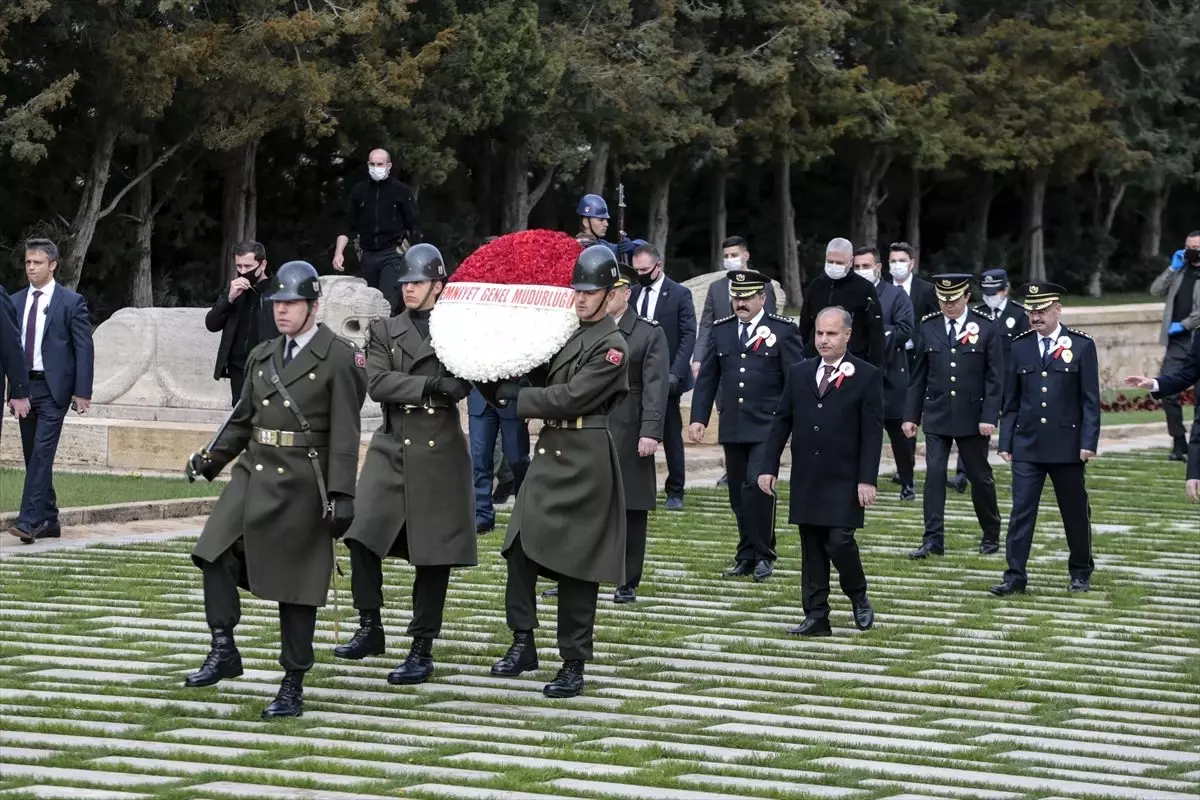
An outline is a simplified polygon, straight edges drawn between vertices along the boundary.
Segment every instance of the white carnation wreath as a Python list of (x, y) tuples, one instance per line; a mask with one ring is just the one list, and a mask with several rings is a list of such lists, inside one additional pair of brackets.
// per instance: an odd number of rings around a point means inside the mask
[(496, 290), (530, 290), (530, 294), (556, 296), (557, 302), (551, 305), (495, 302), (453, 297), (448, 292), (435, 306), (430, 315), (430, 329), (433, 348), (449, 372), (467, 380), (487, 382), (518, 377), (547, 362), (565, 345), (579, 325), (573, 306), (562, 306), (569, 289), (540, 286), (519, 287), (484, 284), (473, 284), (480, 287), (492, 287)]

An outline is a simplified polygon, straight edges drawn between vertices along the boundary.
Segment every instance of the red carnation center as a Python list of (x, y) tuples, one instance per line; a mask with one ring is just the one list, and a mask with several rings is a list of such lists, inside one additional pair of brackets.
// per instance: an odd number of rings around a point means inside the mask
[(450, 278), (450, 282), (543, 285), (569, 288), (574, 264), (582, 249), (575, 238), (563, 232), (541, 229), (516, 232), (502, 236), (480, 247), (463, 261)]

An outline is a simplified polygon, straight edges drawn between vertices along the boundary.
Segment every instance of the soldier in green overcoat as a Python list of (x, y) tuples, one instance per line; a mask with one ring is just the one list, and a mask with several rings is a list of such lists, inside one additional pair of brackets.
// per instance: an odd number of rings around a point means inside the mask
[(604, 245), (593, 245), (582, 252), (574, 265), (572, 284), (580, 327), (547, 366), (519, 383), (507, 382), (480, 387), (486, 396), (500, 405), (515, 401), (518, 417), (544, 419), (535, 454), (513, 509), (502, 553), (507, 559), (506, 615), (515, 640), (505, 656), (492, 667), (493, 676), (515, 676), (538, 667), (533, 631), (538, 625), (536, 613), (536, 583), (539, 574), (559, 581), (558, 644), (564, 663), (553, 682), (543, 689), (547, 697), (572, 697), (582, 693), (584, 661), (591, 658), (598, 583), (624, 583), (625, 532), (624, 495), (617, 454), (608, 427), (608, 415), (627, 393), (627, 345), (607, 311), (607, 303), (619, 275), (615, 255)]
[(614, 603), (635, 602), (644, 562), (649, 511), (656, 508), (657, 481), (654, 455), (663, 438), (664, 417), (668, 394), (670, 361), (666, 334), (656, 321), (638, 316), (629, 303), (632, 285), (637, 279), (636, 269), (621, 265), (621, 279), (610, 296), (608, 312), (627, 341), (629, 393), (609, 414), (609, 429), (616, 446), (624, 487), (626, 531), (625, 580), (614, 592)]
[(209, 448), (191, 456), (185, 470), (190, 480), (199, 474), (210, 481), (240, 453), (229, 483), (214, 506), (191, 556), (203, 573), (206, 618), (212, 633), (212, 648), (201, 669), (187, 676), (186, 686), (207, 686), (242, 673), (242, 663), (232, 633), (240, 618), (239, 585), (256, 596), (279, 603), (282, 666), (287, 670), (276, 700), (262, 713), (265, 718), (301, 715), (303, 675), (314, 663), (312, 644), (317, 608), (325, 604), (333, 565), (333, 537), (343, 535), (353, 518), (360, 431), (360, 413), (365, 393), (365, 357), (360, 350), (315, 321), (321, 289), (316, 270), (306, 262), (288, 262), (277, 271), (271, 299), (280, 336), (258, 346), (249, 356), (242, 394), (226, 425)]
[(360, 613), (360, 628), (348, 643), (334, 649), (337, 656), (353, 660), (384, 653), (385, 639), (380, 610), (383, 603), (382, 558), (397, 555), (415, 566), (409, 634), (414, 639), (407, 659), (387, 676), (392, 685), (425, 683), (433, 672), (432, 643), (440, 632), (451, 567), (476, 565), (477, 554), (471, 460), (456, 404), (470, 393), (471, 384), (447, 373), (432, 348), (429, 326), (430, 313), (448, 277), (438, 248), (422, 243), (409, 248), (399, 280), (405, 312), (376, 322), (370, 328), (367, 358), (367, 384), (370, 397), (383, 405), (383, 424), (371, 439), (358, 489), (358, 514), (345, 540), (351, 554), (353, 603)]

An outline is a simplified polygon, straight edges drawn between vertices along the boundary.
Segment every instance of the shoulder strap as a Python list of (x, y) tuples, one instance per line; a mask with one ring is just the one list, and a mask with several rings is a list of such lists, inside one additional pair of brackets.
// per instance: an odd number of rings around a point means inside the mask
[(322, 511), (322, 518), (330, 516), (332, 512), (332, 507), (328, 499), (323, 473), (318, 462), (319, 455), (311, 439), (311, 426), (281, 380), (275, 365), (273, 357), (267, 359), (267, 368), (269, 372), (270, 381), (286, 402), (286, 407), (290, 408), (298, 422), (308, 447), (307, 455), (312, 466), (317, 483)]

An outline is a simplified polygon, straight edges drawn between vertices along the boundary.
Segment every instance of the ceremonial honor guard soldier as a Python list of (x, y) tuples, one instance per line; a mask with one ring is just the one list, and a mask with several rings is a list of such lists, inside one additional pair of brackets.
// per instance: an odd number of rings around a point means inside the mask
[(1094, 565), (1091, 550), (1090, 508), (1085, 483), (1085, 464), (1096, 455), (1100, 431), (1100, 397), (1097, 347), (1087, 334), (1061, 325), (1063, 287), (1049, 283), (1027, 285), (1023, 291), (1032, 329), (1014, 338), (999, 443), (1000, 456), (1012, 466), (1012, 506), (1006, 540), (1007, 569), (1002, 582), (990, 588), (991, 593), (1002, 596), (1026, 591), (1027, 565), (1042, 492), (1047, 475), (1053, 483), (1069, 550), (1070, 592), (1087, 592)]
[(1000, 521), (994, 479), (988, 460), (989, 439), (998, 421), (1002, 397), (1002, 335), (990, 318), (968, 307), (970, 274), (943, 274), (932, 277), (941, 312), (928, 314), (921, 320), (915, 365), (909, 390), (903, 432), (914, 438), (919, 426), (924, 426), (926, 471), (924, 498), (924, 543), (909, 555), (916, 560), (944, 553), (944, 520), (947, 468), (950, 444), (957, 444), (970, 485), (975, 513), (983, 532), (978, 552), (987, 554), (999, 552)]
[(663, 438), (665, 411), (668, 397), (669, 351), (665, 333), (656, 321), (638, 316), (630, 303), (631, 287), (637, 280), (637, 270), (622, 265), (620, 278), (610, 296), (608, 312), (627, 341), (629, 392), (609, 414), (609, 429), (615, 444), (624, 486), (626, 531), (625, 582), (614, 590), (615, 603), (634, 603), (643, 568), (649, 512), (656, 507), (656, 489), (657, 481), (654, 455)]
[(405, 312), (373, 323), (369, 332), (366, 370), (368, 395), (382, 405), (383, 423), (372, 437), (359, 485), (358, 514), (345, 539), (351, 555), (353, 600), (360, 615), (360, 628), (348, 642), (333, 651), (340, 658), (357, 659), (384, 653), (385, 639), (380, 610), (383, 604), (382, 558), (399, 555), (415, 567), (412, 595), (412, 615), (408, 630), (412, 643), (409, 655), (386, 679), (396, 685), (425, 683), (433, 672), (432, 643), (440, 633), (451, 568), (477, 564), (471, 461), (457, 406), (471, 391), (470, 383), (448, 374), (430, 344), (429, 316), (448, 277), (439, 249), (425, 243), (412, 246), (405, 254), (399, 280)]
[(185, 678), (188, 687), (208, 686), (244, 672), (233, 634), (240, 617), (239, 585), (260, 598), (280, 603), (281, 663), (286, 672), (276, 699), (263, 711), (263, 718), (301, 716), (304, 674), (314, 663), (312, 643), (318, 607), (325, 605), (334, 562), (333, 538), (343, 535), (353, 521), (360, 432), (360, 413), (365, 393), (365, 357), (360, 350), (315, 321), (321, 292), (317, 273), (310, 263), (293, 261), (279, 268), (271, 297), (279, 336), (258, 346), (249, 354), (243, 392), (228, 421), (207, 449), (190, 457), (185, 472), (192, 481), (198, 474), (211, 481), (226, 465), (241, 453), (191, 555), (203, 574), (206, 619), (212, 631), (212, 648), (201, 669)]
[(730, 505), (737, 523), (739, 537), (734, 566), (725, 572), (726, 576), (753, 575), (755, 582), (771, 577), (775, 558), (774, 497), (761, 492), (750, 466), (760, 463), (789, 367), (804, 360), (799, 330), (790, 319), (765, 312), (765, 288), (771, 279), (759, 272), (737, 269), (729, 273), (729, 291), (734, 315), (713, 322), (710, 343), (703, 357), (693, 393), (689, 435), (694, 443), (702, 440), (719, 389), (722, 399), (718, 439), (724, 450)]
[(577, 697), (584, 689), (584, 663), (592, 657), (595, 613), (599, 583), (623, 584), (626, 543), (623, 485), (608, 416), (627, 393), (627, 343), (606, 311), (610, 296), (619, 277), (617, 260), (611, 249), (601, 244), (588, 247), (578, 257), (571, 276), (580, 327), (547, 365), (519, 382), (506, 381), (477, 387), (496, 404), (515, 403), (519, 417), (544, 419), (536, 450), (511, 515), (502, 554), (507, 558), (506, 615), (514, 640), (507, 652), (490, 670), (493, 676), (512, 677), (539, 668), (533, 631), (537, 626), (536, 585), (539, 574), (559, 581), (557, 635), (563, 666), (543, 691), (548, 698)]
[(882, 373), (871, 364), (846, 353), (853, 323), (852, 314), (837, 306), (820, 311), (814, 321), (815, 348), (820, 355), (790, 367), (757, 478), (760, 491), (774, 496), (781, 455), (790, 437), (793, 446), (789, 522), (798, 525), (801, 543), (804, 621), (788, 632), (800, 636), (830, 636), (828, 595), (831, 563), (837, 568), (841, 589), (851, 600), (856, 627), (863, 631), (873, 626), (874, 613), (867, 596), (867, 582), (854, 534), (864, 523), (864, 508), (874, 503), (884, 426), (884, 383)]

